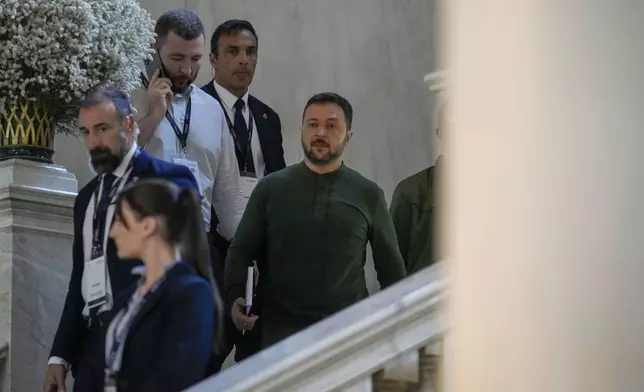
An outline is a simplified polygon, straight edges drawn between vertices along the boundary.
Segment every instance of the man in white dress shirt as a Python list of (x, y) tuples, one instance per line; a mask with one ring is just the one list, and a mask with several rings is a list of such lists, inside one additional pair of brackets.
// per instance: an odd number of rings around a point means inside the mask
[[(198, 16), (189, 10), (175, 9), (160, 15), (155, 27), (157, 38), (155, 46), (161, 68), (148, 78), (147, 89), (136, 90), (132, 95), (133, 104), (138, 111), (136, 118), (140, 128), (139, 145), (152, 156), (190, 167), (199, 183), (202, 196), (202, 208), (206, 229), (211, 239), (215, 235), (231, 241), (246, 204), (240, 189), (234, 142), (227, 129), (224, 113), (218, 102), (194, 84), (204, 53), (204, 27)], [(224, 260), (213, 246), (210, 250), (214, 275), (217, 282), (223, 282)]]
[[(211, 37), (211, 51), (209, 58), (215, 78), (201, 89), (218, 100), (224, 110), (228, 130), (234, 140), (241, 190), (244, 197), (244, 209), (248, 198), (257, 181), (264, 176), (282, 169), (286, 166), (282, 144), (281, 122), (277, 113), (249, 92), (249, 87), (252, 82), (258, 59), (258, 36), (250, 21), (233, 19), (224, 22), (216, 28)], [(235, 358), (238, 362), (261, 349), (259, 328), (248, 332), (243, 336), (236, 329), (231, 320), (227, 320), (221, 355), (213, 360), (209, 368), (210, 374), (219, 371), (234, 343), (236, 347)], [(215, 235), (212, 241), (224, 260), (230, 242)], [(253, 309), (254, 314), (258, 314), (261, 306), (261, 298), (256, 297)]]
[[(160, 159), (188, 166), (198, 180), (203, 200), (202, 208), (207, 231), (218, 231), (224, 238), (231, 239), (243, 212), (240, 201), (239, 182), (236, 175), (237, 165), (233, 140), (227, 131), (224, 114), (217, 101), (194, 85), (204, 53), (204, 27), (198, 16), (189, 10), (175, 9), (162, 14), (156, 22), (155, 30), (157, 40), (154, 46), (161, 63), (161, 69), (149, 77), (147, 91), (143, 89), (135, 91), (132, 95), (132, 102), (137, 111), (136, 120), (140, 129), (138, 143), (149, 154)], [(217, 216), (211, 216), (211, 205), (217, 212)]]

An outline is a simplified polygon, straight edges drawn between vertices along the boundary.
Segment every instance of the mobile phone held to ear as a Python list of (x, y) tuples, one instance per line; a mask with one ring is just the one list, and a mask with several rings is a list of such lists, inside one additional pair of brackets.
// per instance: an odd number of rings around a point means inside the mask
[(163, 73), (162, 64), (158, 52), (155, 52), (152, 57), (152, 59), (146, 59), (145, 62), (146, 74), (148, 82), (149, 82), (156, 71), (159, 70), (160, 72), (159, 76), (163, 77)]

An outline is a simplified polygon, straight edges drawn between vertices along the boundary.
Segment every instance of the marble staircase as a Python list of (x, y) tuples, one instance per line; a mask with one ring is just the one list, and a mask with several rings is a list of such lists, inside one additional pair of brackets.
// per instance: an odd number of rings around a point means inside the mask
[(442, 390), (442, 351), (444, 335), (446, 328), (442, 306), (447, 295), (444, 263), (438, 263), (273, 346), (209, 379), (191, 388), (190, 392), (224, 391), (231, 392), (279, 392), (309, 391), (314, 392), (337, 391), (357, 392), (376, 391), (388, 392), (437, 391)]

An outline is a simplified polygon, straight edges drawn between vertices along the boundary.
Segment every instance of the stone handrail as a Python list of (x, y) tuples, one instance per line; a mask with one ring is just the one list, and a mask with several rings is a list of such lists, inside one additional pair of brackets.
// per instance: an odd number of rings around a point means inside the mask
[(231, 392), (265, 392), (312, 391), (319, 392), (341, 390), (361, 391), (371, 390), (372, 376), (397, 359), (408, 353), (420, 350), (441, 339), (445, 327), (443, 313), (438, 311), (446, 294), (444, 268), (440, 263), (422, 271), (269, 348), (207, 380), (191, 388), (190, 392), (226, 391)]

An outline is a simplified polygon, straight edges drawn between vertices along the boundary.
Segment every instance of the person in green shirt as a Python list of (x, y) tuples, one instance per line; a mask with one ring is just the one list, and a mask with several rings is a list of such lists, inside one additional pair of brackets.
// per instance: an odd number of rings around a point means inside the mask
[[(374, 183), (343, 164), (343, 151), (351, 139), (352, 107), (346, 99), (334, 93), (321, 93), (312, 97), (306, 104), (301, 128), (302, 144), (305, 157), (303, 161), (267, 176), (259, 181), (251, 195), (228, 252), (225, 269), (225, 299), (234, 323), (239, 330), (243, 331), (258, 327), (261, 332), (262, 347), (267, 347), (359, 301), (368, 295), (365, 279), (366, 247), (370, 242), (379, 284), (384, 288), (404, 278), (405, 270), (392, 220), (388, 212), (383, 191)], [(244, 298), (248, 267), (253, 265), (253, 260), (257, 260), (260, 275), (257, 298), (261, 298), (260, 311), (254, 302), (251, 315), (246, 315)]]
[[(439, 195), (441, 176), (444, 171), (444, 158), (441, 154), (434, 165), (401, 181), (395, 189), (390, 207), (390, 212), (393, 219), (399, 245), (405, 263), (406, 273), (410, 275), (443, 259), (445, 255), (440, 251), (441, 241), (438, 237), (439, 214), (442, 210)], [(439, 110), (439, 123), (436, 131), (439, 139), (443, 141), (443, 134), (447, 129), (447, 104), (443, 104)]]

